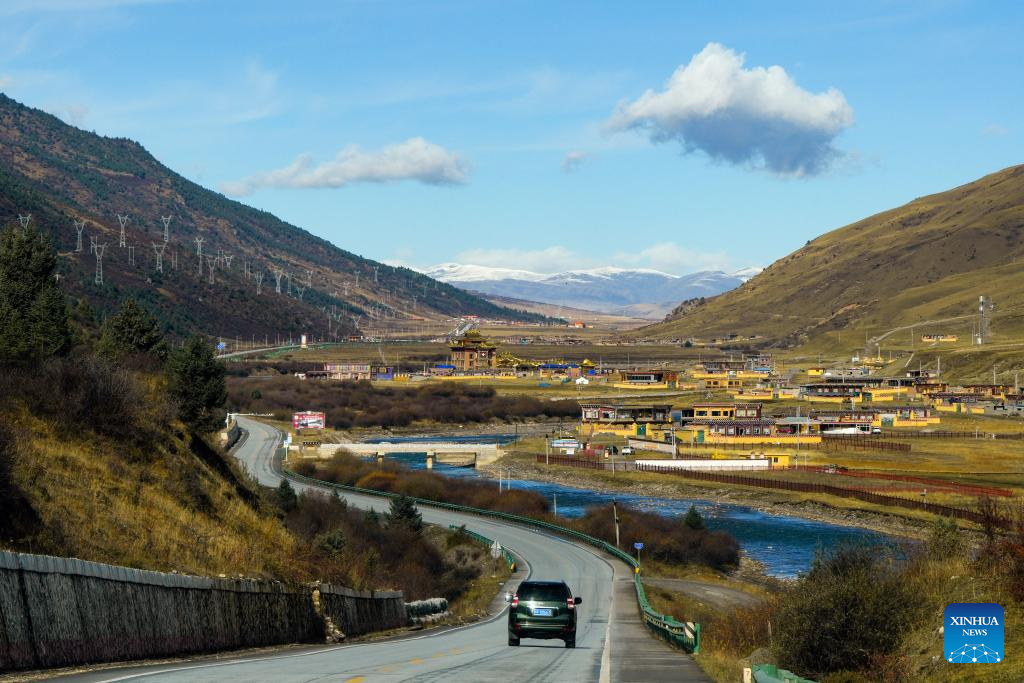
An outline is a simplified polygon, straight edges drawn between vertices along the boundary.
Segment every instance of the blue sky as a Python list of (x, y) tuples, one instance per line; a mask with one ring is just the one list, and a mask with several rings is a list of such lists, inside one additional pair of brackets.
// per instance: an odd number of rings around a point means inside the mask
[(92, 131), (137, 139), (169, 167), (365, 256), (415, 266), (454, 261), (545, 271), (597, 266), (652, 267), (674, 273), (767, 264), (826, 231), (913, 199), (1024, 161), (1024, 97), (1020, 69), (1024, 61), (1024, 5), (1013, 2), (921, 2), (805, 3), (570, 3), (456, 0), (437, 2), (140, 2), (109, 0), (7, 0), (0, 5), (0, 91)]

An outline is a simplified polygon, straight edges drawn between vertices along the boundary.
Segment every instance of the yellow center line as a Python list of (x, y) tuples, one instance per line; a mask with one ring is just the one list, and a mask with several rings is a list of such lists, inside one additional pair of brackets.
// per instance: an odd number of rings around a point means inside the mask
[(421, 664), (423, 663), (423, 659), (419, 658), (416, 658), (409, 660), (409, 663), (415, 665)]
[(345, 681), (345, 683), (362, 683), (365, 679), (365, 677), (361, 676), (356, 676)]

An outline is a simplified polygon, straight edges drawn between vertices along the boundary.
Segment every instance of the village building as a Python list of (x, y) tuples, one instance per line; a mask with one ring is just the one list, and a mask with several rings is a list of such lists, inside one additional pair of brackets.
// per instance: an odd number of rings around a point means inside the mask
[(497, 348), (491, 344), (476, 330), (470, 330), (450, 345), (450, 363), (458, 372), (476, 372), (493, 369), (497, 364)]
[(617, 380), (611, 385), (618, 388), (665, 389), (677, 388), (678, 371), (657, 369), (659, 370), (625, 370), (619, 371)]
[(609, 402), (595, 403), (581, 403), (581, 434), (609, 433), (624, 436), (648, 437), (671, 428), (671, 404), (644, 405)]
[[(393, 366), (364, 362), (345, 362), (341, 363), (325, 363), (323, 372), (329, 379), (336, 380), (358, 381), (363, 380), (391, 380), (395, 378), (395, 370)], [(312, 373), (307, 372), (307, 377)]]

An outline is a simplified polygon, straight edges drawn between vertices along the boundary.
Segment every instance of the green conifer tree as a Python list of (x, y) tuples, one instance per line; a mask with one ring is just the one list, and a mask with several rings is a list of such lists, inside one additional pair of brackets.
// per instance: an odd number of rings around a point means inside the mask
[(223, 407), (227, 399), (224, 365), (216, 359), (213, 349), (201, 335), (195, 335), (188, 340), (182, 348), (174, 350), (168, 357), (166, 367), (169, 394), (176, 401), (180, 419), (191, 429), (199, 433), (214, 431), (223, 423), (224, 417)]
[(29, 365), (45, 358), (67, 352), (73, 343), (66, 300), (55, 279), (56, 254), (50, 241), (33, 227), (24, 228), (11, 228), (0, 234), (0, 364), (15, 365)]
[(150, 354), (162, 360), (166, 359), (169, 350), (159, 320), (132, 298), (124, 301), (118, 313), (106, 320), (102, 326), (100, 339), (97, 348), (100, 354), (114, 360), (120, 359), (127, 355), (138, 353)]

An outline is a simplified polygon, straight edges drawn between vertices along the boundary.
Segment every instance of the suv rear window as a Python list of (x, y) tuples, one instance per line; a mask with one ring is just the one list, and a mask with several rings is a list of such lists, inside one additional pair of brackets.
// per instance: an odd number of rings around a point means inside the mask
[(570, 597), (570, 593), (567, 586), (563, 584), (536, 584), (522, 583), (517, 591), (518, 597), (522, 600), (549, 601), (563, 601)]

